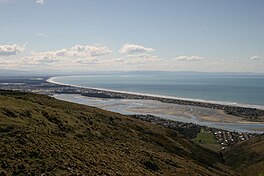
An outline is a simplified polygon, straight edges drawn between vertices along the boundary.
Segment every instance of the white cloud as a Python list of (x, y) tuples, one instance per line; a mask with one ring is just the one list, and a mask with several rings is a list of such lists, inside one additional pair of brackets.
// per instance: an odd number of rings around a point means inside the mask
[(263, 58), (257, 55), (254, 56), (253, 56), (249, 59), (252, 60), (261, 60)]
[(108, 48), (103, 46), (97, 45), (93, 46), (85, 45), (76, 45), (71, 48), (70, 49), (68, 54), (71, 56), (83, 57), (87, 57), (87, 56), (91, 57), (107, 55), (112, 53), (112, 51)]
[(81, 59), (87, 59), (102, 56), (111, 54), (112, 52), (110, 49), (104, 46), (97, 45), (93, 46), (87, 45), (75, 45), (74, 47), (61, 49), (60, 50), (41, 52), (33, 52), (32, 55), (22, 58), (22, 61), (29, 64), (33, 64), (52, 63), (57, 62), (61, 60), (72, 59), (76, 59), (74, 60)]
[(16, 44), (12, 44), (14, 45), (0, 45), (0, 56), (8, 56), (15, 55), (20, 52), (24, 51), (25, 47), (24, 46), (20, 46)]
[(36, 2), (35, 0), (36, 4), (43, 5), (45, 4), (45, 1), (43, 0), (36, 0)]
[(152, 48), (147, 48), (143, 46), (139, 45), (131, 44), (124, 44), (120, 50), (118, 51), (122, 54), (128, 54), (141, 53), (154, 51), (154, 49)]
[(204, 60), (204, 58), (200, 56), (179, 56), (175, 58), (175, 60), (180, 61), (197, 61)]

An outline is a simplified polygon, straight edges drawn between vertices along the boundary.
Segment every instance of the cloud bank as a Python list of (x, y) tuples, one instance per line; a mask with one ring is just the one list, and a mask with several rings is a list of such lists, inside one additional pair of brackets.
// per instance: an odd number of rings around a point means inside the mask
[(93, 46), (89, 45), (75, 45), (74, 47), (61, 49), (60, 50), (41, 52), (33, 52), (32, 55), (22, 58), (23, 61), (29, 64), (51, 63), (65, 59), (85, 59), (93, 57), (97, 57), (111, 54), (112, 50), (104, 46), (96, 45)]
[[(139, 45), (133, 44), (124, 44), (116, 53), (112, 54), (112, 50), (106, 46), (98, 45), (84, 45), (78, 44), (70, 47), (47, 51), (30, 53), (24, 52), (25, 46), (21, 46), (16, 44), (10, 45), (0, 45), (0, 69), (16, 69), (25, 70), (32, 69), (39, 70), (43, 69), (52, 70), (56, 70), (85, 71), (132, 71), (141, 70), (184, 71), (190, 70), (195, 71), (223, 71), (222, 68), (226, 71), (230, 71), (234, 72), (242, 70), (247, 71), (263, 70), (264, 67), (263, 62), (252, 62), (249, 64), (241, 64), (237, 63), (236, 59), (227, 63), (225, 60), (217, 61), (210, 60), (206, 61), (204, 57), (195, 55), (181, 55), (174, 58), (167, 59), (159, 56), (155, 56), (151, 51), (155, 49)], [(257, 55), (248, 58), (252, 60), (262, 60), (263, 58)], [(21, 52), (24, 53), (17, 54)]]

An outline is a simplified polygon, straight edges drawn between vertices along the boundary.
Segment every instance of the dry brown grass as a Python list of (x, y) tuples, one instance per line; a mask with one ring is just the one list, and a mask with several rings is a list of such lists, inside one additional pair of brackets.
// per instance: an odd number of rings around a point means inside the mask
[(204, 148), (184, 138), (174, 131), (149, 123), (138, 120), (119, 114), (106, 111), (91, 107), (57, 100), (48, 96), (4, 91), (0, 91), (0, 175), (40, 175), (45, 173), (47, 175), (157, 175), (239, 175), (229, 167), (224, 165), (221, 156), (217, 153)]

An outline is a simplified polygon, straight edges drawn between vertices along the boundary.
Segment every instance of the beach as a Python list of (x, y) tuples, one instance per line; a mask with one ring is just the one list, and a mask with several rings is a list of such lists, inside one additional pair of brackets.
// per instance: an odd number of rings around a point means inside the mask
[(94, 89), (104, 91), (134, 95), (138, 95), (180, 100), (217, 104), (234, 106), (255, 108), (260, 109), (264, 109), (264, 78), (260, 76), (240, 75), (206, 75), (208, 74), (200, 75), (179, 75), (175, 73), (157, 74), (151, 74), (143, 75), (145, 74), (122, 73), (120, 74), (101, 74), (70, 76), (58, 76), (50, 78), (50, 81), (57, 84), (87, 88), (90, 89)]

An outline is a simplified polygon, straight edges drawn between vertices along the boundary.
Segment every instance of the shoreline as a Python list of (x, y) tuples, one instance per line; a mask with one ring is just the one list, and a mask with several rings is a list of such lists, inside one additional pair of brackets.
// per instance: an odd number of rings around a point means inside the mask
[[(12, 79), (11, 81), (3, 79), (0, 83), (0, 89), (7, 90), (16, 90), (24, 92), (29, 92), (47, 95), (51, 97), (54, 95), (69, 95), (71, 100), (71, 94), (82, 96), (81, 100), (77, 100), (83, 103), (85, 96), (90, 101), (96, 105), (98, 103), (107, 108), (106, 111), (110, 108), (114, 109), (114, 112), (125, 111), (129, 112), (130, 115), (134, 107), (137, 112), (135, 113), (140, 113), (137, 108), (139, 108), (146, 113), (156, 115), (170, 119), (186, 122), (192, 121), (195, 123), (201, 123), (207, 126), (216, 125), (213, 123), (218, 123), (217, 128), (221, 128), (224, 127), (232, 131), (237, 125), (240, 120), (245, 121), (252, 122), (250, 128), (263, 128), (264, 122), (264, 111), (251, 108), (247, 108), (228, 106), (206, 103), (178, 100), (167, 98), (155, 97), (131, 94), (125, 94), (107, 91), (102, 91), (94, 89), (75, 87), (71, 85), (69, 86), (47, 82), (52, 80), (52, 78), (46, 77), (36, 79), (30, 77), (25, 79), (17, 78)], [(208, 122), (208, 117), (210, 121), (219, 121), (217, 122)], [(195, 119), (200, 117), (200, 121)], [(230, 124), (221, 122), (231, 122)], [(228, 128), (224, 126), (228, 124)], [(241, 127), (245, 129), (249, 127)], [(243, 122), (238, 124), (243, 125)], [(117, 104), (114, 102), (120, 102)]]
[(258, 105), (246, 104), (234, 102), (219, 101), (213, 100), (196, 99), (192, 98), (186, 98), (170, 96), (154, 94), (142, 93), (137, 92), (133, 92), (117, 90), (109, 89), (94, 87), (82, 86), (71, 84), (61, 83), (53, 80), (59, 77), (72, 77), (70, 76), (53, 76), (55, 77), (50, 77), (45, 81), (52, 84), (55, 84), (65, 86), (69, 86), (79, 88), (90, 89), (100, 91), (102, 91), (114, 93), (127, 94), (138, 96), (142, 96), (156, 98), (173, 99), (171, 100), (187, 101), (197, 103), (205, 103), (219, 105), (227, 106), (231, 106), (240, 108), (255, 108), (260, 110), (264, 110), (264, 105)]
[[(125, 100), (125, 102), (121, 99), (107, 99), (103, 98), (87, 97), (77, 94), (55, 94), (51, 97), (61, 100), (90, 106), (95, 107), (109, 111), (118, 113), (130, 116), (136, 115), (145, 116), (155, 116), (161, 118), (165, 120), (172, 121), (189, 124), (190, 123), (195, 124), (199, 126), (206, 126), (212, 128), (220, 129), (230, 131), (244, 132), (251, 133), (256, 133), (263, 134), (264, 123), (259, 122), (245, 121), (239, 121), (242, 119), (234, 116), (224, 115), (221, 117), (213, 111), (220, 111), (218, 110), (206, 110), (206, 108), (185, 106), (174, 104), (168, 104), (160, 102), (153, 100)], [(202, 120), (203, 115), (209, 113), (213, 119)], [(174, 106), (180, 106), (174, 111), (178, 114), (170, 114), (171, 111)], [(152, 107), (146, 111), (143, 110), (147, 107)], [(188, 113), (190, 115), (187, 117), (182, 114)], [(219, 119), (214, 122), (214, 118)], [(251, 130), (253, 129), (262, 129), (260, 130)], [(190, 114), (190, 108), (192, 109), (191, 114)], [(231, 117), (232, 119), (227, 120)], [(213, 113), (215, 115), (213, 118)], [(199, 111), (199, 114), (196, 112)], [(155, 111), (158, 110), (158, 112)]]
[[(207, 101), (204, 102), (178, 98), (172, 97), (141, 94), (127, 92), (123, 91), (118, 91), (106, 89), (89, 87), (74, 85), (66, 84), (54, 81), (55, 77), (51, 77), (45, 80), (47, 83), (67, 88), (65, 91), (59, 92), (55, 92), (53, 93), (79, 94), (83, 96), (89, 97), (106, 98), (131, 99), (135, 99), (154, 100), (165, 103), (170, 103), (174, 104), (183, 105), (196, 106), (206, 108), (222, 110), (225, 114), (234, 116), (241, 117), (246, 121), (260, 122), (264, 122), (264, 110), (255, 107), (241, 106), (235, 105), (233, 104), (229, 105), (209, 102)], [(67, 90), (68, 88), (72, 89), (71, 91)]]

